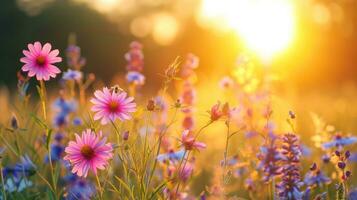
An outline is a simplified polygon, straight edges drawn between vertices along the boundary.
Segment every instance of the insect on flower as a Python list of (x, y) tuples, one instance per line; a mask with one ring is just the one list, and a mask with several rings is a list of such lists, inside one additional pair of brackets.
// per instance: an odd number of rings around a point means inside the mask
[(94, 116), (94, 120), (98, 120), (101, 119), (101, 124), (105, 125), (112, 121), (113, 123), (116, 119), (120, 119), (122, 121), (131, 119), (130, 113), (135, 112), (136, 110), (136, 103), (133, 102), (135, 98), (131, 97), (128, 97), (126, 92), (115, 89), (111, 91), (106, 87), (102, 90), (98, 90), (94, 92), (95, 97), (90, 100), (94, 104), (91, 109), (93, 111), (97, 113)]

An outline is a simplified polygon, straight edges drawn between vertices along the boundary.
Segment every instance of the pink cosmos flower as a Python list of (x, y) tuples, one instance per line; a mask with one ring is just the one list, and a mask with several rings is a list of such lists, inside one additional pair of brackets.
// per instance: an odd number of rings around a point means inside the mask
[(210, 114), (211, 121), (215, 121), (219, 119), (223, 116), (223, 113), (221, 109), (221, 105), (219, 101), (218, 103), (217, 103), (211, 107)]
[(91, 110), (97, 113), (94, 116), (94, 120), (97, 120), (101, 119), (101, 124), (105, 125), (109, 122), (114, 121), (118, 118), (122, 121), (131, 119), (130, 113), (135, 112), (136, 110), (136, 103), (133, 102), (135, 98), (131, 97), (127, 97), (127, 93), (122, 91), (114, 91), (116, 90), (111, 91), (105, 87), (102, 91), (98, 90), (94, 93), (95, 97), (90, 100), (94, 105)]
[(28, 44), (28, 50), (23, 50), (23, 54), (26, 55), (19, 60), (23, 63), (25, 63), (23, 67), (22, 66), (22, 71), (27, 72), (29, 77), (36, 76), (37, 80), (44, 80), (46, 81), (50, 79), (50, 77), (55, 78), (57, 74), (61, 72), (57, 67), (52, 64), (63, 61), (61, 57), (57, 57), (60, 52), (56, 49), (51, 51), (51, 44), (47, 43), (42, 47), (41, 42), (36, 42), (33, 44)]
[(113, 149), (111, 143), (106, 143), (106, 137), (102, 138), (102, 131), (97, 135), (89, 129), (82, 132), (82, 137), (75, 133), (76, 141), (70, 141), (68, 146), (64, 149), (67, 154), (64, 158), (64, 160), (68, 160), (73, 166), (72, 173), (76, 173), (78, 176), (82, 176), (86, 177), (90, 169), (95, 175), (97, 173), (97, 169), (104, 169), (108, 164), (108, 160), (113, 157), (113, 152), (112, 154)]
[(186, 165), (184, 165), (184, 166), (179, 172), (178, 176), (181, 181), (186, 182), (187, 182), (189, 178), (190, 178), (193, 172), (193, 165), (190, 163), (186, 163)]
[(198, 150), (206, 148), (206, 144), (205, 144), (201, 142), (197, 142), (195, 138), (191, 133), (189, 130), (184, 130), (182, 134), (181, 140), (182, 146), (184, 146), (185, 149), (189, 151), (190, 150), (194, 150), (194, 149)]

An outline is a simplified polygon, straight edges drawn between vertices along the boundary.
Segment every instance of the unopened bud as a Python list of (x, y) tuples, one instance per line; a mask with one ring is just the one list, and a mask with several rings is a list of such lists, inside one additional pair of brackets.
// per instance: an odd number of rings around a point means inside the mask
[(124, 132), (122, 137), (124, 141), (127, 141), (129, 138), (129, 131), (126, 131)]
[(14, 113), (11, 118), (11, 125), (12, 129), (17, 130), (19, 126), (18, 125), (18, 121), (16, 116), (15, 115)]
[(150, 111), (154, 111), (155, 109), (155, 101), (152, 99), (150, 99), (147, 104), (147, 110)]

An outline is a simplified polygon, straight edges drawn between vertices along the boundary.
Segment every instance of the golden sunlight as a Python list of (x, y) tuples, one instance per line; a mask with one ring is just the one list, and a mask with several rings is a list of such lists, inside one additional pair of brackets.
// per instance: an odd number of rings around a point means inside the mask
[(268, 59), (272, 58), (275, 54), (280, 52), (288, 46), (294, 37), (295, 27), (295, 18), (292, 0), (211, 0), (203, 0), (199, 12), (199, 17), (214, 21), (221, 26), (225, 26), (236, 31), (238, 35), (242, 38), (247, 48), (253, 51), (263, 58)]

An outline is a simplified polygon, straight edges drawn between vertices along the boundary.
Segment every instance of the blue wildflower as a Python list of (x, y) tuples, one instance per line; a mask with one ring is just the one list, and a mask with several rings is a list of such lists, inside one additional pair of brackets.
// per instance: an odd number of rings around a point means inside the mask
[(343, 137), (341, 133), (337, 133), (334, 137), (332, 141), (325, 143), (322, 146), (326, 149), (327, 149), (331, 148), (336, 147), (340, 148), (347, 145), (351, 145), (352, 144), (357, 143), (357, 137)]
[(171, 151), (167, 153), (161, 154), (160, 153), (157, 157), (157, 160), (161, 162), (170, 161), (168, 160), (173, 161), (177, 161), (182, 159), (184, 155), (185, 151), (186, 150), (182, 149), (181, 150), (174, 152), (176, 151)]
[(92, 183), (87, 180), (74, 175), (75, 177), (72, 176), (69, 180), (70, 181), (67, 188), (67, 192), (65, 198), (67, 200), (90, 200), (91, 198), (95, 193), (95, 187)]
[(67, 124), (68, 120), (68, 115), (73, 112), (75, 112), (77, 108), (77, 104), (75, 100), (68, 101), (63, 98), (60, 97), (55, 101), (53, 105), (54, 107), (57, 111), (57, 113), (54, 118), (54, 124), (59, 127)]
[(60, 97), (53, 104), (55, 109), (59, 111), (57, 112), (64, 113), (62, 114), (67, 115), (75, 111), (76, 111), (77, 107), (77, 103), (73, 100), (65, 100), (65, 99)]
[(14, 169), (16, 173), (20, 173), (25, 176), (30, 176), (34, 175), (36, 171), (36, 167), (34, 163), (31, 160), (28, 155), (25, 155), (20, 157), (20, 162), (15, 165)]
[[(226, 166), (234, 166), (238, 164), (238, 155), (235, 155), (230, 158), (228, 159), (227, 160)], [(224, 160), (221, 161), (221, 166), (225, 165), (224, 164)]]
[(27, 188), (32, 186), (33, 185), (32, 181), (29, 180), (25, 178), (20, 178), (22, 179), (16, 178), (7, 178), (4, 185), (5, 185), (5, 190), (9, 192), (16, 192), (14, 191), (20, 192)]
[(36, 173), (36, 167), (29, 157), (26, 155), (20, 157), (20, 162), (16, 164), (14, 165), (16, 166), (5, 167), (3, 170), (3, 174), (5, 181), (5, 189), (10, 192), (12, 192), (16, 191), (20, 192), (26, 188), (32, 186), (32, 182), (28, 180), (28, 178)]
[(78, 126), (82, 125), (82, 121), (81, 118), (77, 117), (76, 116), (73, 120), (73, 125)]
[(57, 142), (61, 142), (63, 140), (64, 136), (64, 134), (59, 132), (54, 135), (54, 140)]
[[(64, 152), (65, 147), (62, 144), (56, 143), (52, 144), (51, 145), (51, 161), (54, 162), (61, 160)], [(49, 157), (47, 154), (45, 157), (45, 162), (48, 163), (49, 161)]]
[(305, 175), (304, 182), (307, 186), (322, 186), (323, 184), (327, 184), (331, 182), (331, 179), (324, 175), (321, 170), (317, 167), (316, 163), (314, 163), (312, 167), (311, 167), (309, 172)]
[(133, 71), (129, 71), (126, 76), (126, 81), (127, 79), (128, 83), (138, 85), (144, 85), (145, 81), (145, 76), (139, 72)]
[(348, 199), (353, 200), (357, 200), (357, 188), (355, 188), (351, 190), (348, 195)]
[(304, 145), (301, 145), (301, 152), (303, 156), (307, 157), (311, 156), (311, 150), (308, 146)]
[(63, 73), (62, 79), (67, 80), (71, 80), (80, 81), (82, 79), (82, 75), (83, 76), (81, 71), (68, 69), (68, 71)]

